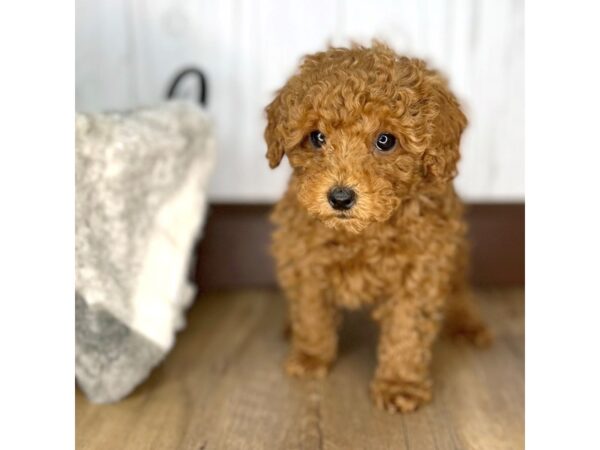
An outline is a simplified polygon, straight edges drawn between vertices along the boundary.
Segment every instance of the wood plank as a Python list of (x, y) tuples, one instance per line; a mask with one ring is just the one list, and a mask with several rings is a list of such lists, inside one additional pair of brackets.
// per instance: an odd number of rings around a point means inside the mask
[(134, 394), (120, 403), (109, 405), (91, 405), (78, 390), (76, 397), (76, 441), (78, 449), (296, 449), (520, 449), (524, 446), (523, 399), (524, 375), (524, 295), (522, 289), (483, 292), (481, 296), (483, 309), (497, 336), (496, 344), (489, 350), (480, 351), (463, 344), (442, 340), (437, 347), (434, 368), (435, 389), (433, 402), (412, 415), (393, 415), (377, 410), (368, 397), (368, 384), (374, 368), (377, 330), (363, 312), (346, 315), (341, 337), (340, 357), (329, 377), (323, 381), (290, 379), (284, 375), (281, 366), (288, 346), (282, 334), (284, 303), (280, 294), (272, 290), (253, 290), (212, 293), (202, 296), (190, 310), (188, 328), (180, 335), (173, 351), (166, 360)]

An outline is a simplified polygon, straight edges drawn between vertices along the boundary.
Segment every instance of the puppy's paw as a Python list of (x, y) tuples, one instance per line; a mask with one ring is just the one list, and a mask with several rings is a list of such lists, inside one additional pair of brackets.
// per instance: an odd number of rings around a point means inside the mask
[(289, 375), (300, 378), (324, 378), (328, 372), (330, 364), (322, 359), (317, 357), (300, 352), (293, 351), (288, 357), (285, 363), (285, 370)]
[(392, 413), (398, 412), (403, 413), (415, 411), (420, 406), (431, 400), (431, 382), (426, 380), (422, 382), (408, 382), (400, 380), (391, 380), (375, 379), (371, 385), (371, 392), (374, 402), (379, 408)]

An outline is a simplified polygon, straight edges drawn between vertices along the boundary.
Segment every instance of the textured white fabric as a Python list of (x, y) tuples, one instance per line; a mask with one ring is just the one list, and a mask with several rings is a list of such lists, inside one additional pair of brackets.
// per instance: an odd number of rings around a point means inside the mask
[(187, 278), (192, 247), (204, 222), (207, 184), (214, 164), (214, 139), (211, 125), (204, 112), (191, 102), (173, 101), (160, 106), (127, 113), (78, 114), (76, 121), (76, 271), (77, 323), (76, 376), (82, 388), (93, 401), (113, 401), (125, 395), (142, 380), (171, 347), (177, 330), (184, 324), (184, 310), (193, 299), (194, 291)]

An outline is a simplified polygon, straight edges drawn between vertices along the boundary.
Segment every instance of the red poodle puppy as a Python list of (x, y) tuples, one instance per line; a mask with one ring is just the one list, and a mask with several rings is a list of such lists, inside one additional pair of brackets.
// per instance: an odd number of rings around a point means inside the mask
[(276, 206), (272, 218), (277, 227), (272, 239), (278, 279), (288, 299), (291, 328), (291, 350), (285, 367), (289, 375), (324, 377), (336, 357), (341, 308), (368, 307), (381, 328), (377, 366), (370, 390), (377, 405), (391, 411), (411, 412), (431, 398), (430, 364), (434, 342), (444, 320), (449, 330), (482, 345), (491, 339), (475, 308), (466, 281), (468, 251), (463, 206), (453, 187), (459, 153), (460, 137), (468, 121), (443, 77), (420, 60), (399, 56), (384, 44), (376, 43), (371, 47), (334, 48), (305, 57), (300, 67), (266, 108), (268, 122), (265, 132), (270, 167), (278, 166), (285, 153), (293, 170), (286, 193)]

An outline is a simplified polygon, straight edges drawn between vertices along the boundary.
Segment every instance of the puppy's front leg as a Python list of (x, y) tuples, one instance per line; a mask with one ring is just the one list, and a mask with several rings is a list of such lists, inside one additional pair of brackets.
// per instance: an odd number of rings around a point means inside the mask
[(321, 378), (326, 375), (337, 354), (339, 313), (327, 298), (323, 290), (317, 288), (309, 282), (302, 283), (292, 292), (288, 292), (288, 296), (290, 311), (291, 337), (291, 350), (285, 365), (286, 371), (291, 375), (299, 377), (314, 377)]
[(429, 372), (433, 345), (442, 321), (442, 298), (433, 298), (426, 299), (413, 297), (394, 300), (375, 311), (374, 318), (380, 322), (381, 332), (378, 350), (378, 364), (371, 390), (375, 402), (380, 408), (390, 411), (410, 412), (431, 399), (431, 391), (432, 385)]

